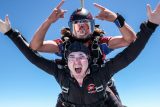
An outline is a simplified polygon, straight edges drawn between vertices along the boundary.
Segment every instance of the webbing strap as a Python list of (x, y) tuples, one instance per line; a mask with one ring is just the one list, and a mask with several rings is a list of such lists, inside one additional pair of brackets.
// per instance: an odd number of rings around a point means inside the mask
[(98, 63), (97, 63), (100, 58), (101, 60), (102, 52), (100, 48), (99, 43), (100, 36), (96, 36), (93, 41), (91, 48), (92, 52), (93, 56), (92, 54), (93, 60), (93, 65), (99, 66), (98, 65)]
[(68, 101), (69, 91), (70, 87), (70, 83), (69, 76), (66, 80), (66, 78), (63, 78), (62, 82), (64, 83), (61, 84), (62, 94), (63, 98), (67, 101)]

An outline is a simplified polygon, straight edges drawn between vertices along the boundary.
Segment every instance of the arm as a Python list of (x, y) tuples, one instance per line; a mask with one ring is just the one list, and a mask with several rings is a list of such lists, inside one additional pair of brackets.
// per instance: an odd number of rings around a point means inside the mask
[(106, 63), (106, 66), (108, 66), (110, 70), (111, 76), (115, 73), (122, 69), (128, 65), (133, 61), (135, 60), (137, 56), (138, 56), (145, 46), (152, 34), (155, 30), (156, 28), (160, 23), (160, 5), (159, 3), (153, 12), (149, 4), (147, 4), (147, 8), (148, 22), (146, 23), (141, 24), (140, 28), (140, 32), (137, 33), (137, 37), (136, 41), (130, 44), (125, 50), (120, 53), (114, 58), (110, 60), (110, 61)]
[(56, 63), (52, 60), (50, 60), (46, 59), (39, 54), (37, 53), (39, 52), (34, 51), (30, 48), (28, 47), (29, 45), (23, 36), (18, 32), (14, 30), (10, 29), (9, 31), (4, 34), (7, 35), (23, 54), (31, 63), (35, 65), (39, 68), (43, 70), (49, 74), (54, 75), (56, 75), (57, 69), (58, 71)]
[(115, 36), (110, 39), (108, 43), (109, 47), (109, 48), (114, 49), (123, 47), (127, 46), (131, 43), (136, 40), (137, 36), (136, 38), (136, 34), (130, 26), (125, 22), (124, 21), (124, 26), (120, 28), (119, 29), (122, 35), (123, 36)]
[(34, 50), (42, 52), (47, 52), (54, 53), (59, 52), (59, 50), (58, 46), (56, 42), (52, 40), (46, 40), (46, 41), (44, 40), (46, 33), (49, 28), (51, 24), (51, 23), (48, 18), (40, 27), (39, 29), (38, 27), (38, 29), (34, 35), (29, 45), (29, 47), (33, 49)]
[(28, 60), (32, 63), (46, 72), (50, 74), (56, 76), (57, 74), (57, 70), (58, 72), (57, 65), (53, 62), (55, 61), (48, 60), (42, 57), (36, 52), (32, 50), (32, 49), (28, 47), (29, 45), (22, 35), (18, 32), (11, 29), (10, 21), (9, 20), (8, 16), (6, 16), (5, 21), (2, 21), (0, 18), (0, 32), (2, 32), (2, 33), (7, 35), (15, 44)]
[(149, 39), (157, 26), (159, 25), (155, 24), (154, 24), (150, 22), (146, 22), (148, 23), (142, 23), (140, 27), (140, 32), (137, 33), (137, 39), (132, 43), (125, 49), (124, 50), (109, 61), (106, 63), (106, 67), (109, 67), (109, 70), (112, 75), (111, 76), (115, 73), (129, 65), (132, 61), (134, 61), (144, 48)]
[(33, 50), (35, 50), (43, 52), (50, 52), (54, 53), (59, 52), (59, 50), (58, 46), (56, 42), (51, 40), (44, 41), (44, 40), (46, 33), (51, 25), (51, 24), (55, 22), (60, 18), (64, 18), (64, 13), (67, 11), (65, 10), (60, 9), (60, 8), (64, 2), (64, 0), (62, 0), (58, 5), (57, 7), (53, 9), (53, 11), (50, 15), (44, 22), (37, 30), (34, 35), (31, 41), (30, 46)]
[[(126, 23), (124, 19), (119, 21), (123, 22), (122, 23), (122, 26), (119, 27), (120, 33), (121, 31), (122, 36), (116, 36), (111, 38), (108, 43), (109, 48), (113, 49), (122, 47), (127, 46), (131, 43), (136, 40), (136, 34), (130, 26)], [(96, 3), (94, 3), (95, 7), (98, 7), (96, 8), (100, 9), (100, 13), (96, 16), (97, 19), (104, 20), (111, 22), (115, 22), (116, 19), (123, 19), (119, 17), (121, 16), (119, 15), (118, 15), (110, 10)]]

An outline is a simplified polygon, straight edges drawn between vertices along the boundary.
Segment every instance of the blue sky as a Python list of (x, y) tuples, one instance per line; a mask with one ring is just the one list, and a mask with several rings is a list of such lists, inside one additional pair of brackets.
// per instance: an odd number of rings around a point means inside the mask
[[(61, 91), (60, 88), (53, 77), (49, 75), (33, 65), (26, 59), (9, 39), (1, 34), (0, 35), (0, 107), (54, 107), (56, 102), (58, 93)], [(159, 89), (160, 91), (160, 83), (159, 85), (160, 77), (160, 37), (160, 29), (158, 28), (149, 41), (147, 45), (143, 51), (140, 55), (134, 62), (114, 76), (116, 83), (117, 88), (123, 103), (129, 107), (158, 107), (160, 104), (159, 100), (160, 96)], [(24, 35), (28, 41), (30, 41), (35, 31), (48, 16), (52, 11), (52, 10), (61, 0), (0, 0), (0, 18), (4, 19), (4, 15), (8, 14), (13, 28), (17, 28)], [(95, 8), (92, 3), (96, 2), (115, 12), (117, 12), (123, 15), (127, 22), (136, 32), (139, 31), (139, 24), (147, 19), (146, 12), (146, 4), (150, 3), (153, 9), (160, 0), (85, 0), (85, 6), (94, 16), (98, 13), (98, 9)], [(60, 37), (60, 29), (63, 27), (67, 27), (69, 17), (74, 10), (80, 6), (80, 0), (66, 0), (62, 8), (69, 11), (65, 14), (65, 18), (59, 20), (51, 26), (48, 32), (47, 31), (46, 39), (54, 39)], [(118, 29), (113, 23), (104, 21), (100, 21), (96, 19), (96, 23), (101, 25), (101, 28), (104, 29), (107, 34), (112, 36), (121, 35)], [(54, 54), (41, 54), (49, 59), (53, 59), (57, 58)], [(107, 57), (112, 57), (116, 54), (122, 50), (118, 48)]]

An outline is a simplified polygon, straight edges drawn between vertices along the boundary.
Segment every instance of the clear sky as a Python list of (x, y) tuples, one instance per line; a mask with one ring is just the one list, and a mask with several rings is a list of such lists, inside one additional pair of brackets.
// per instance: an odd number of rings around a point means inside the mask
[[(56, 102), (58, 93), (61, 91), (59, 86), (55, 80), (54, 77), (49, 75), (33, 65), (27, 60), (10, 40), (2, 34), (0, 34), (0, 107), (54, 107)], [(115, 79), (117, 88), (123, 103), (129, 107), (160, 107), (160, 92), (159, 94), (160, 86), (160, 33), (160, 29), (158, 28), (149, 41), (147, 45), (143, 51), (135, 61), (127, 67), (115, 75), (114, 78)], [(61, 0), (0, 0), (0, 18), (4, 19), (4, 15), (8, 14), (13, 28), (17, 28), (24, 35), (29, 42), (33, 36), (33, 35), (36, 30), (48, 16), (52, 11), (52, 10)], [(94, 16), (98, 13), (98, 9), (94, 7), (92, 3), (96, 2), (115, 12), (117, 12), (123, 15), (129, 25), (137, 32), (139, 31), (139, 24), (147, 19), (146, 12), (146, 5), (147, 3), (151, 4), (152, 8), (155, 7), (159, 0), (85, 0), (85, 6)], [(48, 32), (47, 31), (46, 39), (54, 39), (60, 37), (60, 29), (63, 27), (67, 27), (69, 17), (75, 9), (80, 7), (80, 0), (67, 0), (61, 8), (69, 11), (65, 14), (65, 18), (59, 20), (51, 26)], [(107, 34), (112, 36), (121, 35), (118, 29), (113, 23), (105, 21), (100, 21), (96, 19), (96, 24), (100, 24), (102, 29), (104, 29)], [(53, 59), (58, 58), (53, 54), (41, 54), (49, 59)], [(108, 57), (112, 57), (116, 54), (122, 50), (118, 49), (111, 53)]]

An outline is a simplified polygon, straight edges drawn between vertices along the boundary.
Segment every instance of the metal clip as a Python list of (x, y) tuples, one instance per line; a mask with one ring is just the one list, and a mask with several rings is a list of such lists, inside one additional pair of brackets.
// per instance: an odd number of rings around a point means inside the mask
[(67, 93), (68, 93), (69, 90), (70, 89), (63, 86), (62, 87), (62, 92)]
[(96, 92), (100, 92), (104, 90), (104, 88), (102, 84), (101, 86), (97, 87), (96, 88)]

